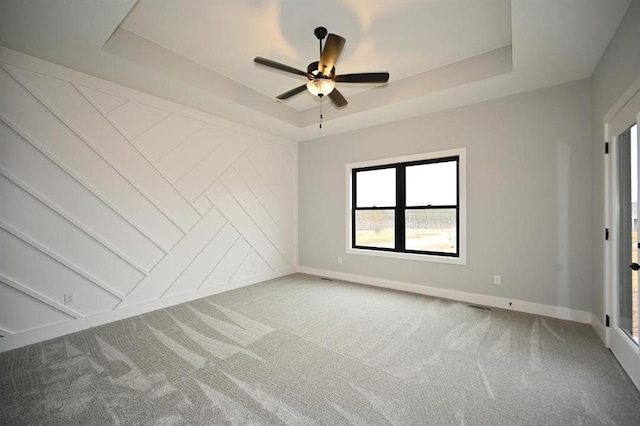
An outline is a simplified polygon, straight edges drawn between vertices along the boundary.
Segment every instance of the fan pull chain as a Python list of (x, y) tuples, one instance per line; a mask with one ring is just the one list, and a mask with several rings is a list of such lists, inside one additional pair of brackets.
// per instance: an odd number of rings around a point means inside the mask
[(320, 116), (319, 125), (319, 129), (322, 130), (323, 116), (323, 97), (321, 97), (320, 100)]

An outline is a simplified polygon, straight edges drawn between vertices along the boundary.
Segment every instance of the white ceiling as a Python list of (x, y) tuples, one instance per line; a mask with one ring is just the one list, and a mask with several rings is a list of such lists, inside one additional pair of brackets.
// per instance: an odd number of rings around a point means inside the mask
[[(352, 0), (322, 0), (322, 7), (309, 8), (309, 2), (299, 1), (268, 2), (264, 1), (241, 2), (230, 0), (191, 0), (186, 4), (173, 0), (139, 0), (122, 24), (123, 28), (270, 97), (277, 95), (306, 82), (305, 78), (281, 72), (272, 72), (251, 63), (254, 56), (263, 56), (305, 71), (309, 63), (319, 60), (319, 44), (312, 31), (318, 26), (325, 26), (329, 31), (345, 37), (347, 41), (337, 67), (338, 73), (390, 70), (392, 82), (511, 44), (510, 0), (454, 0), (383, 2)], [(308, 96), (297, 96), (286, 101), (287, 106), (302, 110), (317, 106), (318, 100), (307, 91)], [(339, 88), (347, 96), (354, 93), (354, 85), (342, 84)]]
[[(0, 0), (0, 41), (2, 45), (239, 122), (292, 140), (304, 140), (527, 91), (591, 76), (631, 0), (325, 0), (319, 1), (287, 0)], [(252, 63), (254, 56), (261, 56), (302, 69), (318, 58), (319, 47), (312, 30), (319, 25), (348, 39), (337, 65), (338, 74), (375, 71), (390, 71), (390, 83), (381, 86), (337, 84), (350, 104), (341, 110), (324, 103), (325, 125), (321, 134), (317, 128), (319, 101), (306, 91), (284, 102), (274, 100), (276, 95), (306, 82), (303, 77), (272, 70)]]

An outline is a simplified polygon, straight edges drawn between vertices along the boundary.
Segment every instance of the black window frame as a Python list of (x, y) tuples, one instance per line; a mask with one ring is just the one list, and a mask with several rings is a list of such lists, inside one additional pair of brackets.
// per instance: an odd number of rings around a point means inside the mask
[[(356, 249), (380, 251), (385, 252), (437, 256), (452, 258), (460, 258), (460, 154), (414, 161), (390, 163), (364, 167), (351, 168), (351, 248)], [(456, 205), (444, 205), (406, 206), (406, 168), (411, 166), (449, 162), (453, 161), (456, 165)], [(432, 251), (406, 249), (405, 220), (405, 211), (410, 210), (429, 210), (443, 209), (455, 209), (456, 249), (454, 253), (450, 252)], [(396, 206), (385, 206), (357, 207), (357, 173), (360, 172), (395, 168), (396, 172)], [(395, 235), (394, 248), (377, 247), (356, 245), (356, 211), (373, 211), (375, 210), (394, 210), (394, 227)]]

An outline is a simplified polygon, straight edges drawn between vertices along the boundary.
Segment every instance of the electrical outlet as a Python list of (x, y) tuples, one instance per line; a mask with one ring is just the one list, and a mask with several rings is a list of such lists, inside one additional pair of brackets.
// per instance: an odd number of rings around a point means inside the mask
[(73, 294), (65, 294), (64, 297), (64, 304), (68, 306), (74, 305), (75, 301), (75, 295)]
[(493, 281), (495, 285), (501, 285), (501, 276), (499, 275), (495, 275), (494, 277), (494, 281)]
[(342, 257), (338, 257), (337, 260), (339, 264), (342, 264), (343, 263), (343, 259)]

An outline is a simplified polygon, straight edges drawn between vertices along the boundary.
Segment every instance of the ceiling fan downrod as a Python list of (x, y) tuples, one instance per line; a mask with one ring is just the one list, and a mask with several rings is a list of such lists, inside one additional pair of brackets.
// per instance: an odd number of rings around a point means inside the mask
[(322, 54), (323, 48), (322, 44), (322, 40), (327, 36), (328, 32), (328, 30), (324, 27), (317, 27), (314, 31), (314, 33), (316, 37), (319, 41), (319, 47), (320, 57)]

